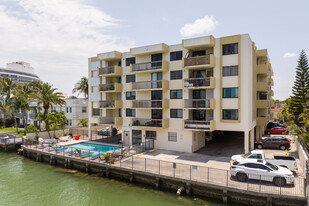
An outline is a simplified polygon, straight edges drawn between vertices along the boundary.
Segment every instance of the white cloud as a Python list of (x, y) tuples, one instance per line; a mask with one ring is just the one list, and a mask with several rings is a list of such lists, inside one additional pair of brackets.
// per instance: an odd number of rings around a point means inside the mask
[(286, 53), (283, 55), (283, 58), (288, 58), (297, 56), (296, 55), (296, 53), (288, 53), (290, 52)]
[(70, 94), (75, 83), (83, 76), (87, 76), (88, 58), (102, 52), (106, 51), (117, 50), (124, 51), (133, 46), (134, 42), (123, 38), (108, 34), (106, 33), (121, 27), (121, 21), (114, 18), (102, 11), (92, 6), (86, 4), (86, 0), (16, 0), (10, 6), (6, 5), (4, 1), (0, 2), (0, 31), (1, 35), (0, 46), (0, 66), (3, 67), (7, 62), (20, 61), (25, 61), (31, 63), (37, 73), (43, 81), (47, 81), (54, 84), (60, 90)]
[(218, 21), (215, 21), (214, 17), (212, 16), (205, 16), (205, 17), (198, 19), (197, 19), (191, 24), (185, 24), (180, 30), (181, 35), (184, 36), (191, 36), (199, 34), (207, 33), (213, 31), (218, 23)]

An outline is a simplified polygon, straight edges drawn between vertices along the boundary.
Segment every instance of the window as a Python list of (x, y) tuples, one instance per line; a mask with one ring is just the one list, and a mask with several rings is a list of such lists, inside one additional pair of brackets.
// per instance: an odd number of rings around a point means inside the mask
[(67, 106), (66, 108), (66, 113), (70, 112), (69, 111), (69, 108)]
[(177, 141), (177, 133), (175, 132), (168, 132), (168, 141), (178, 142)]
[(223, 50), (223, 55), (225, 55), (238, 54), (238, 43), (233, 43), (235, 44), (231, 44), (223, 45), (222, 52)]
[(146, 139), (151, 139), (156, 140), (156, 131), (146, 131)]
[(82, 113), (86, 113), (86, 107), (82, 107)]
[(238, 67), (237, 65), (235, 66), (229, 66), (223, 67), (223, 76), (238, 76)]
[(92, 116), (100, 116), (100, 109), (96, 108), (93, 108), (92, 114), (94, 115)]
[(70, 113), (72, 113), (72, 107), (70, 107)]
[(136, 95), (135, 91), (130, 91), (132, 92), (126, 92), (126, 100), (135, 100), (136, 96)]
[(135, 64), (135, 57), (129, 57), (131, 58), (126, 58), (126, 66), (130, 66), (130, 64)]
[(126, 109), (126, 117), (135, 117), (136, 115), (136, 110), (134, 109)]
[(151, 100), (162, 100), (162, 90), (160, 91), (152, 91), (151, 94)]
[(193, 57), (201, 56), (205, 56), (206, 55), (206, 51), (205, 50), (201, 50), (199, 51), (193, 51), (192, 54)]
[(142, 131), (140, 130), (132, 130), (132, 144), (135, 145), (133, 144), (138, 144), (142, 142)]
[(171, 52), (170, 55), (170, 61), (173, 61), (182, 60), (182, 55), (183, 55), (182, 51), (174, 51), (176, 52)]
[(126, 83), (135, 82), (135, 74), (133, 75), (126, 75)]
[(170, 80), (173, 80), (182, 79), (182, 70), (177, 70), (179, 71), (171, 71), (170, 74)]
[(182, 90), (170, 90), (170, 99), (182, 99)]
[(170, 112), (170, 118), (182, 118), (183, 116), (183, 110), (181, 109), (171, 109)]
[(72, 126), (72, 120), (68, 120), (70, 121), (70, 126)]
[(223, 98), (238, 98), (238, 88), (223, 88)]
[(238, 109), (224, 109), (223, 112), (223, 120), (238, 120)]

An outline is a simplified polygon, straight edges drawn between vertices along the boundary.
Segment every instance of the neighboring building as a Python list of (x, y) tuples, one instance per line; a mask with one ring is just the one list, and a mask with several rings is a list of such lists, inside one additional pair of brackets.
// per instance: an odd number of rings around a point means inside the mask
[(206, 145), (205, 137), (224, 131), (242, 132), (244, 149), (246, 151), (253, 147), (255, 139), (260, 138), (270, 117), (270, 101), (273, 94), (271, 87), (273, 83), (272, 77), (273, 73), (266, 50), (257, 50), (255, 44), (250, 38), (248, 34), (216, 38), (210, 36), (182, 40), (181, 44), (174, 45), (158, 44), (143, 47), (131, 48), (129, 52), (122, 53), (115, 51), (99, 54), (95, 57), (89, 58), (89, 110), (89, 122), (93, 124), (110, 125), (123, 129), (123, 142), (130, 145), (144, 141), (148, 138), (154, 139), (155, 148), (189, 152), (195, 152)]
[[(60, 111), (58, 112), (64, 111), (67, 119), (66, 128), (73, 127), (79, 127), (78, 123), (83, 119), (88, 119), (88, 100), (84, 98), (83, 98), (70, 97), (63, 100), (66, 102), (66, 105), (61, 106), (57, 105), (52, 108), (51, 107), (49, 112), (56, 111)], [(33, 109), (28, 113), (28, 124), (38, 126), (38, 122), (36, 118), (38, 113), (37, 109), (36, 108), (36, 104), (35, 102), (30, 104)], [(20, 119), (20, 123), (22, 124), (22, 119)]]
[(9, 78), (20, 83), (28, 83), (35, 80), (39, 80), (39, 77), (34, 73), (34, 69), (31, 67), (29, 63), (23, 62), (19, 62), (7, 63), (7, 68), (0, 68), (0, 78), (5, 78), (3, 77)]

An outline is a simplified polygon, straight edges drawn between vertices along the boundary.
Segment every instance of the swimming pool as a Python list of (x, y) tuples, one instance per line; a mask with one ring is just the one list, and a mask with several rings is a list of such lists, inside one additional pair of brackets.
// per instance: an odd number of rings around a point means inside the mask
[(120, 149), (121, 147), (112, 146), (99, 144), (92, 143), (86, 142), (81, 142), (83, 143), (79, 143), (70, 145), (67, 146), (69, 147), (77, 149), (88, 150), (99, 152), (106, 153), (104, 152), (108, 152)]

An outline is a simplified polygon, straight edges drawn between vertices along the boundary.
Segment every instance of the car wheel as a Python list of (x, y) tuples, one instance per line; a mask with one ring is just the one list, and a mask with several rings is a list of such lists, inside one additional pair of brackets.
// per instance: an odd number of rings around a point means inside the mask
[(272, 133), (268, 132), (266, 133), (269, 135)]
[(263, 147), (263, 145), (259, 144), (257, 146), (258, 149), (262, 149)]
[(276, 186), (285, 186), (286, 184), (286, 179), (283, 177), (275, 177), (273, 181)]
[(237, 173), (236, 177), (238, 181), (243, 182), (247, 181), (248, 178), (246, 174), (244, 173)]
[(278, 147), (282, 150), (285, 150), (286, 148), (286, 146), (284, 145), (280, 145), (280, 147)]

